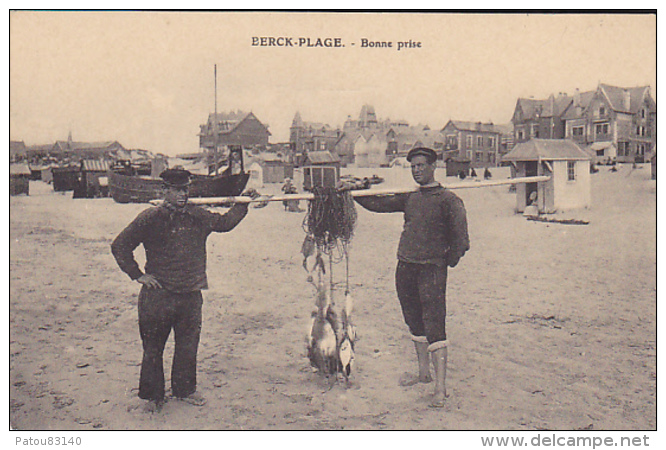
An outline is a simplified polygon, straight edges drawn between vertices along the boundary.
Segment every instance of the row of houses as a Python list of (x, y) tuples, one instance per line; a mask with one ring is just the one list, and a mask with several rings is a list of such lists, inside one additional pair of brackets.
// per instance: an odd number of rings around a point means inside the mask
[(378, 167), (387, 165), (396, 158), (406, 155), (411, 148), (422, 145), (435, 149), (442, 160), (468, 161), (471, 168), (499, 166), (503, 158), (516, 144), (535, 139), (571, 139), (594, 157), (594, 161), (641, 162), (647, 160), (654, 151), (656, 140), (656, 105), (649, 86), (623, 88), (600, 83), (595, 90), (587, 92), (576, 91), (573, 96), (562, 93), (550, 96), (546, 99), (518, 98), (510, 124), (496, 124), (489, 122), (449, 120), (442, 129), (431, 129), (426, 125), (411, 126), (404, 120), (379, 119), (372, 105), (363, 105), (358, 119), (347, 118), (342, 128), (333, 128), (327, 124), (304, 121), (297, 111), (290, 128), (290, 144), (296, 160), (302, 160), (309, 151), (327, 151), (337, 154), (343, 165), (354, 165), (358, 167)]
[(594, 91), (581, 92), (577, 89), (572, 97), (563, 93), (540, 100), (521, 98), (517, 101), (512, 120), (515, 142), (520, 143), (535, 139), (570, 139), (589, 151), (598, 159), (615, 160), (619, 162), (643, 162), (649, 159), (655, 151), (656, 139), (656, 101), (652, 98), (650, 86), (623, 88), (600, 83)]
[(509, 143), (513, 141), (509, 127), (487, 123), (450, 120), (442, 129), (432, 129), (427, 125), (412, 126), (406, 121), (379, 120), (372, 105), (363, 105), (357, 121), (348, 117), (342, 128), (333, 128), (326, 124), (304, 121), (297, 111), (290, 129), (290, 143), (296, 161), (304, 159), (308, 152), (317, 151), (328, 151), (336, 154), (344, 165), (352, 165), (358, 167), (378, 167), (387, 166), (397, 158), (406, 156), (410, 149), (420, 146), (426, 146), (437, 150), (439, 159), (458, 158), (469, 160), (471, 167), (486, 167), (498, 165), (502, 153), (509, 150)]
[(56, 141), (52, 144), (34, 145), (26, 146), (23, 141), (10, 141), (10, 162), (25, 161), (31, 163), (48, 160), (57, 160), (61, 161), (65, 160), (80, 161), (86, 159), (117, 159), (130, 158), (130, 150), (125, 149), (118, 141), (90, 142), (84, 142), (74, 141), (70, 133), (67, 140), (60, 140)]

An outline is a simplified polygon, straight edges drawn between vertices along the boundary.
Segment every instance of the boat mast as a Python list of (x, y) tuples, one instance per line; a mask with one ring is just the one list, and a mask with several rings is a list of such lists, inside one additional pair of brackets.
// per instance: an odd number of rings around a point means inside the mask
[(217, 102), (217, 66), (215, 63), (214, 68), (214, 80), (215, 78), (214, 87), (214, 131), (215, 135), (214, 140), (214, 150), (213, 154), (215, 169), (215, 175), (218, 175), (218, 150), (219, 132), (218, 125)]

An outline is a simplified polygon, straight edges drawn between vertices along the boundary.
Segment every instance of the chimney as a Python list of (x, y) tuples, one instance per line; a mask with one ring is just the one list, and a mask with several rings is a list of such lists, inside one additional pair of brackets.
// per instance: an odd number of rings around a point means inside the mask
[(580, 104), (581, 100), (580, 96), (580, 92), (578, 88), (576, 88), (573, 97), (573, 103), (575, 107), (577, 107), (581, 106)]
[(631, 100), (631, 94), (629, 90), (624, 90), (623, 93), (623, 105), (625, 110), (628, 111), (630, 110)]

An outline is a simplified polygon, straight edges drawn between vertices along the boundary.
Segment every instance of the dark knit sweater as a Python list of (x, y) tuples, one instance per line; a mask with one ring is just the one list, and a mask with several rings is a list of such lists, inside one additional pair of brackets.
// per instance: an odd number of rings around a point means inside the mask
[(143, 275), (132, 253), (142, 243), (146, 253), (145, 272), (154, 276), (160, 283), (164, 289), (176, 292), (190, 292), (208, 288), (206, 272), (206, 239), (211, 232), (226, 232), (234, 228), (247, 215), (247, 205), (236, 205), (223, 215), (210, 212), (188, 203), (183, 210), (176, 210), (165, 203), (161, 206), (150, 208), (142, 212), (116, 237), (111, 246), (112, 252), (120, 268), (134, 280)]
[(466, 213), (462, 200), (452, 192), (438, 185), (433, 187), (421, 187), (417, 192), (387, 196), (355, 197), (356, 201), (365, 208), (374, 212), (404, 212), (404, 225), (399, 244), (397, 255), (399, 260), (411, 263), (426, 263), (455, 265), (470, 247), (467, 228)]

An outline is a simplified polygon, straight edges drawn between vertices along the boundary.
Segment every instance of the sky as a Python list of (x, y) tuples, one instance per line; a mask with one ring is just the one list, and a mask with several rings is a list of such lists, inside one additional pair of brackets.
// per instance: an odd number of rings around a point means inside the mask
[[(379, 119), (398, 119), (440, 130), (449, 119), (509, 123), (518, 97), (546, 98), (551, 94), (595, 90), (599, 82), (624, 87), (649, 85), (656, 100), (656, 16), (619, 14), (497, 14), (408, 13), (128, 12), (56, 12), (12, 11), (9, 20), (10, 140), (22, 140), (28, 145), (66, 140), (70, 130), (75, 141), (118, 141), (127, 148), (139, 148), (170, 155), (197, 152), (199, 127), (215, 109), (215, 64), (217, 68), (217, 111), (241, 110), (254, 113), (271, 131), (270, 143), (288, 142), (290, 124), (297, 110), (305, 121), (341, 126), (349, 115), (356, 119), (364, 103), (373, 105)], [(252, 46), (254, 37), (291, 37), (295, 46)], [(340, 48), (298, 46), (298, 37), (309, 38), (313, 46), (319, 38), (340, 38)], [(392, 48), (362, 47), (363, 38), (373, 42), (392, 42)], [(397, 43), (411, 41), (421, 46), (397, 50)]]

